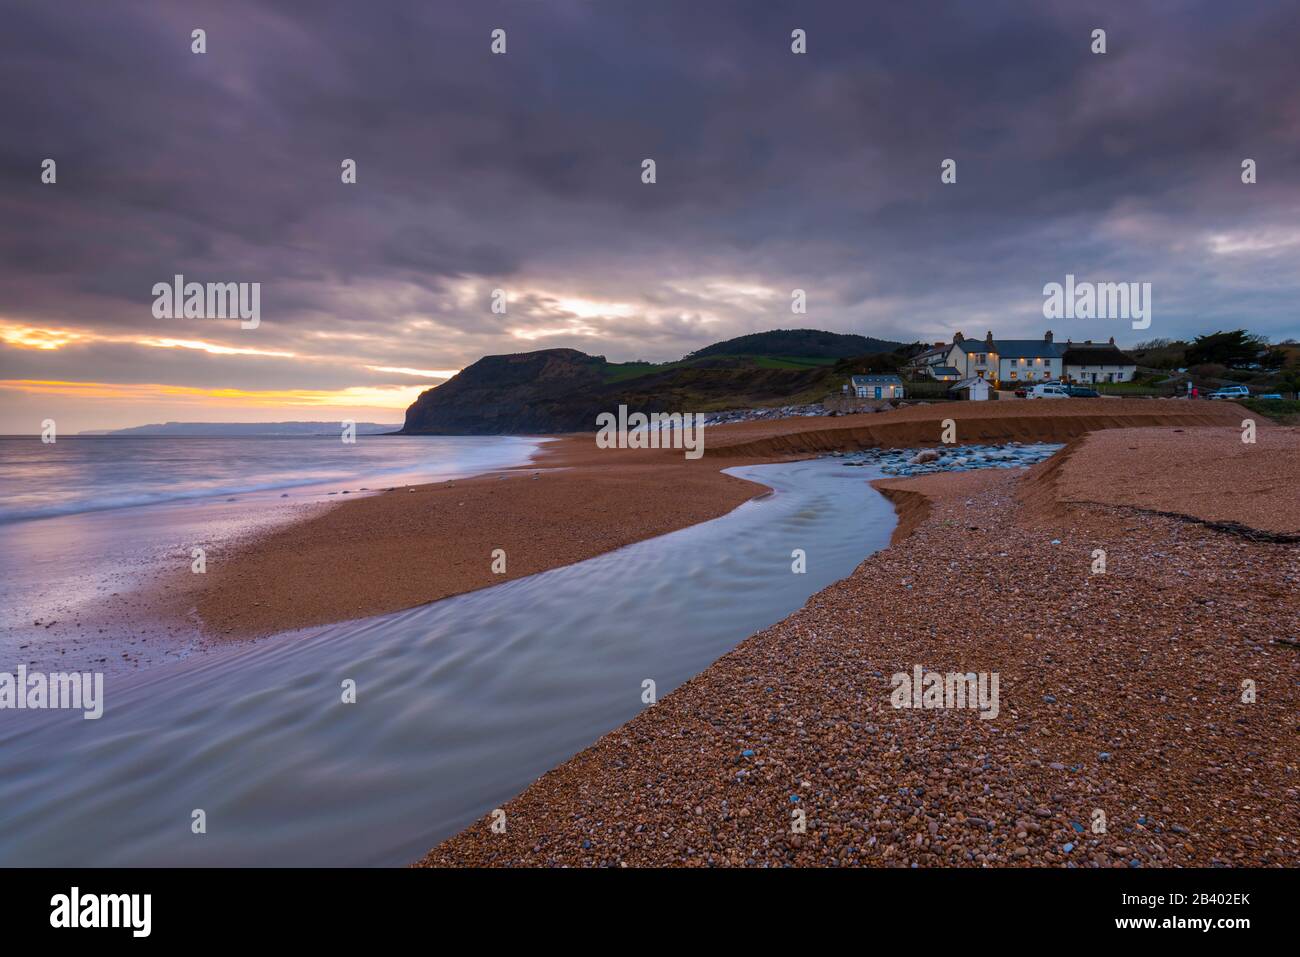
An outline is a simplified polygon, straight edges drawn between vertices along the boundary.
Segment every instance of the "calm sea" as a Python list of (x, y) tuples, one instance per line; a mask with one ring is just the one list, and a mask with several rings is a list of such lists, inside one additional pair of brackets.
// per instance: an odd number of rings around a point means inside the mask
[(43, 444), (38, 436), (0, 437), (0, 523), (108, 509), (281, 490), (334, 483), (353, 486), (442, 480), (525, 463), (538, 441), (521, 437), (359, 436), (354, 444), (346, 444), (335, 436), (198, 438), (194, 437), (62, 437), (54, 444)]
[(147, 438), (71, 437), (43, 445), (38, 437), (0, 437), (0, 660), (37, 660), (55, 654), (73, 662), (78, 648), (47, 627), (50, 621), (73, 625), (79, 635), (144, 639), (144, 634), (121, 635), (102, 613), (100, 600), (126, 594), (158, 573), (187, 562), (192, 546), (208, 547), (303, 516), (305, 508), (386, 487), (452, 479), (526, 464), (542, 440), (514, 437), (358, 436), (354, 445), (333, 437)]

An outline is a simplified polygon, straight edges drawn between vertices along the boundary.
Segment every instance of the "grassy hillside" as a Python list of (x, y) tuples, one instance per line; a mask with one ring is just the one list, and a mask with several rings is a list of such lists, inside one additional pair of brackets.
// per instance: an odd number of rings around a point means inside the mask
[[(593, 428), (596, 414), (625, 405), (635, 412), (707, 412), (740, 408), (816, 402), (837, 391), (849, 373), (893, 370), (901, 360), (899, 353), (879, 351), (879, 346), (899, 346), (879, 340), (808, 330), (779, 330), (720, 343), (669, 363), (634, 362), (614, 363), (567, 348), (483, 358), (444, 384), (424, 392), (408, 410), (404, 431), (413, 433), (480, 434), (579, 431)], [(851, 351), (865, 346), (873, 350), (864, 356)]]
[(748, 335), (713, 344), (688, 355), (687, 359), (714, 356), (762, 356), (778, 358), (800, 357), (833, 360), (862, 355), (895, 351), (904, 344), (852, 334), (842, 334), (810, 329), (776, 330)]

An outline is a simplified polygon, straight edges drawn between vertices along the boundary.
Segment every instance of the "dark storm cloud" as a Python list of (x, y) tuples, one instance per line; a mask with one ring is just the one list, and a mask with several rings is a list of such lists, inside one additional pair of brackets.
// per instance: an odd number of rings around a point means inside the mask
[[(335, 342), (359, 363), (454, 369), (485, 353), (567, 345), (620, 358), (673, 358), (708, 341), (764, 328), (804, 324), (910, 340), (993, 327), (1002, 335), (1041, 331), (1041, 286), (1068, 273), (1155, 283), (1155, 335), (1192, 334), (1235, 322), (1276, 337), (1296, 333), (1300, 133), (1299, 25), (1285, 4), (1007, 3), (504, 2), (8, 3), (0, 54), (0, 319), (319, 354)], [(264, 325), (255, 334), (162, 322), (150, 314), (150, 287), (178, 272), (196, 280), (262, 281)], [(223, 367), (255, 380), (270, 360), (140, 350), (139, 381), (158, 381), (163, 362), (180, 378)], [(633, 314), (587, 315), (568, 298), (635, 305)], [(512, 292), (510, 317), (489, 314), (488, 292), (499, 284)], [(1126, 329), (1061, 325), (1058, 334), (1135, 336)], [(1260, 184), (1242, 186), (1238, 164), (1247, 155), (1260, 161)], [(60, 163), (57, 186), (39, 184), (39, 161), (49, 155)], [(789, 289), (808, 289), (808, 317), (789, 315)], [(1107, 29), (1110, 53), (1096, 57), (1087, 50), (1092, 28)], [(508, 55), (488, 55), (489, 31), (508, 30)], [(359, 161), (359, 185), (339, 184), (342, 158)], [(958, 159), (958, 185), (939, 184), (940, 160)], [(809, 54), (789, 53), (791, 28), (808, 30)], [(640, 184), (641, 158), (657, 159), (658, 184)], [(192, 28), (207, 29), (208, 54), (189, 53)], [(319, 387), (336, 387), (340, 369), (320, 367)], [(54, 352), (25, 357), (28, 366), (55, 365)], [(725, 279), (769, 294), (729, 293)]]
[(298, 360), (274, 356), (238, 356), (216, 355), (195, 349), (141, 346), (127, 343), (72, 344), (51, 353), (9, 348), (0, 342), (0, 367), (4, 378), (65, 382), (85, 380), (118, 385), (135, 383), (180, 384), (199, 389), (279, 390), (332, 390), (354, 387), (429, 386), (437, 380), (391, 372), (384, 372), (341, 361), (316, 363), (308, 367)]

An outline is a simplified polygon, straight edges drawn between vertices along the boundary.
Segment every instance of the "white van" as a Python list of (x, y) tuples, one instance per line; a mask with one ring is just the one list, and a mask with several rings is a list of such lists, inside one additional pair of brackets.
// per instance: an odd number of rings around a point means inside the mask
[(1069, 393), (1061, 383), (1057, 382), (1048, 382), (1034, 385), (1027, 393), (1027, 398), (1070, 398)]

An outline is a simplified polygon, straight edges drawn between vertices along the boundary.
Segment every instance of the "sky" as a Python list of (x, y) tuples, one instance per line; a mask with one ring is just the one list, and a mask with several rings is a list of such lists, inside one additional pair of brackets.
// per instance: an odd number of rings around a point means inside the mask
[[(482, 356), (565, 346), (618, 361), (674, 359), (711, 342), (766, 329), (811, 327), (911, 342), (965, 336), (1109, 338), (1125, 343), (1244, 327), (1275, 341), (1300, 335), (1300, 15), (1293, 4), (1266, 2), (835, 2), (518, 0), (342, 2), (0, 0), (0, 434), (37, 432), (52, 417), (62, 433), (163, 421), (359, 420), (397, 423), (414, 397)], [(1070, 274), (1082, 280), (1152, 283), (1151, 328), (1138, 333), (1121, 319), (1044, 320), (1043, 287)], [(180, 274), (189, 282), (260, 283), (260, 321), (255, 329), (230, 319), (156, 316), (154, 286)], [(792, 290), (806, 291), (807, 314), (791, 314)], [(1245, 158), (1256, 160), (1257, 183), (1241, 182)], [(956, 183), (941, 182), (943, 160), (956, 160)], [(807, 53), (791, 52), (793, 30), (805, 30)], [(342, 183), (343, 160), (356, 161), (356, 183)], [(193, 53), (192, 30), (205, 30), (206, 53)], [(1096, 28), (1106, 30), (1106, 53), (1091, 52)], [(505, 54), (491, 52), (495, 29), (505, 30)], [(645, 158), (655, 160), (655, 183), (641, 181)], [(55, 182), (42, 182), (44, 159), (55, 159)], [(495, 289), (504, 290), (505, 313), (491, 310)]]

